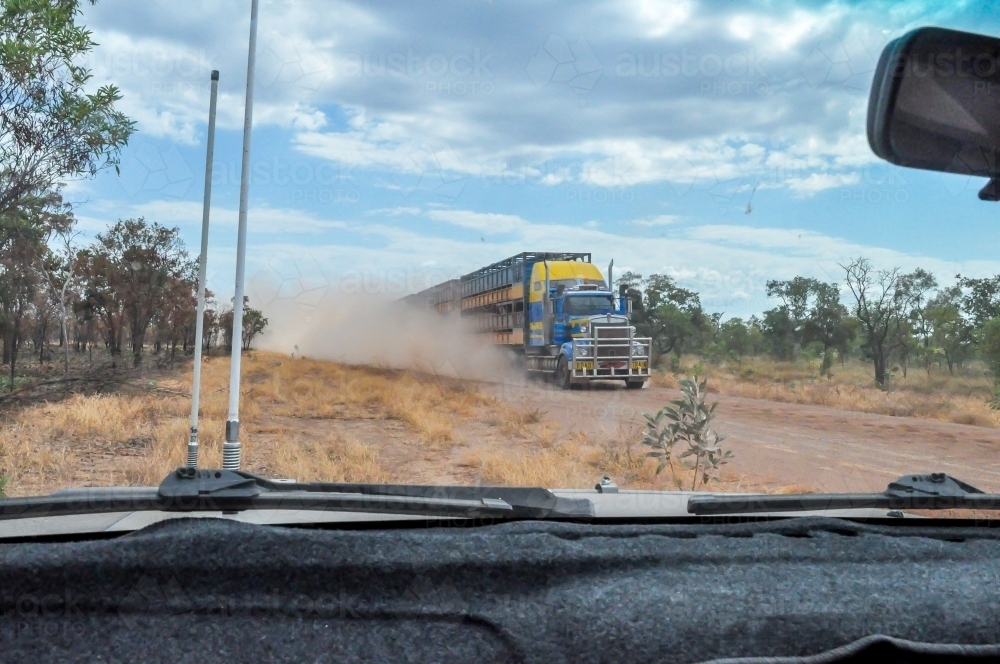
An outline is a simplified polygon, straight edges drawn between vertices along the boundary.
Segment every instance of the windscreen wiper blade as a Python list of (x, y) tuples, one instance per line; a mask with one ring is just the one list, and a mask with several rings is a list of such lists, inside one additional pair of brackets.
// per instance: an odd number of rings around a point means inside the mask
[(0, 520), (114, 512), (151, 511), (176, 512), (239, 512), (249, 509), (362, 512), (440, 517), (508, 519), (578, 519), (594, 517), (594, 507), (590, 500), (559, 497), (542, 488), (470, 487), (278, 482), (240, 471), (179, 468), (165, 478), (158, 488), (93, 488), (56, 492), (47, 496), (0, 499)]
[(687, 512), (696, 515), (748, 514), (856, 509), (919, 510), (971, 509), (1000, 510), (1000, 494), (988, 494), (962, 481), (943, 473), (933, 473), (924, 475), (906, 475), (889, 484), (883, 493), (740, 495), (714, 494), (689, 498)]

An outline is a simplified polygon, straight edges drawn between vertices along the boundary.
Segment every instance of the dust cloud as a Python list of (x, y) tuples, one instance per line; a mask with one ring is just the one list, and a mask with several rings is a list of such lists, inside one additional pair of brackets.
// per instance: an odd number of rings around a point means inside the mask
[(375, 295), (354, 295), (328, 293), (317, 306), (305, 306), (292, 299), (279, 298), (260, 306), (269, 323), (265, 331), (254, 343), (254, 347), (294, 356), (413, 370), (449, 377), (478, 380), (517, 382), (524, 378), (511, 352), (495, 346), (483, 335), (475, 334), (457, 314), (443, 315), (433, 311), (421, 310), (397, 300)]

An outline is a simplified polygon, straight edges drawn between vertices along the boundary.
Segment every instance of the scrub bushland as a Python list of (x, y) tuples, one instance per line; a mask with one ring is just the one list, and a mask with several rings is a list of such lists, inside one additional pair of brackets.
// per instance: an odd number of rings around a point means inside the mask
[(660, 371), (653, 375), (653, 385), (676, 388), (685, 374), (696, 373), (709, 379), (709, 392), (789, 403), (825, 406), (845, 410), (894, 416), (909, 416), (984, 427), (1000, 427), (1000, 413), (992, 407), (994, 389), (991, 377), (978, 365), (960, 368), (953, 374), (935, 369), (930, 373), (913, 366), (904, 374), (898, 366), (890, 372), (885, 387), (874, 385), (869, 364), (854, 360), (833, 364), (830, 376), (822, 375), (820, 360), (803, 358), (796, 361), (779, 361), (764, 357), (746, 358), (740, 363), (711, 363), (695, 356), (686, 356), (678, 364), (678, 372)]

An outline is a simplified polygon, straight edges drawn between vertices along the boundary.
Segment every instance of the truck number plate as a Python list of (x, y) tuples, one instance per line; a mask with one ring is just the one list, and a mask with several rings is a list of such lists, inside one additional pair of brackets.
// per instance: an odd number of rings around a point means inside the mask
[(631, 366), (632, 370), (644, 370), (648, 367), (646, 361), (632, 361)]
[(594, 368), (594, 364), (593, 360), (587, 361), (576, 360), (575, 365), (576, 369), (581, 370), (588, 370), (592, 371)]

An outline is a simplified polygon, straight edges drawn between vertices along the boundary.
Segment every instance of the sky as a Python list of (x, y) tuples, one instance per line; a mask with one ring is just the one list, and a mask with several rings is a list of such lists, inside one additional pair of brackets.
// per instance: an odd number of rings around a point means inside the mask
[[(523, 251), (588, 251), (602, 268), (669, 275), (700, 294), (707, 310), (741, 317), (773, 307), (764, 290), (767, 280), (806, 276), (842, 282), (840, 263), (865, 255), (879, 268), (928, 268), (946, 285), (959, 273), (973, 277), (1000, 273), (997, 236), (1000, 209), (975, 197), (984, 181), (898, 168), (875, 159), (864, 136), (867, 98), (875, 65), (885, 43), (926, 24), (1000, 35), (1000, 16), (988, 2), (745, 2), (680, 0), (506, 1), (444, 3), (260, 0), (248, 224), (247, 292), (257, 308), (290, 298), (306, 311), (333, 294), (399, 297)], [(113, 83), (122, 91), (121, 109), (138, 124), (116, 172), (66, 186), (86, 238), (119, 219), (137, 217), (179, 228), (191, 255), (199, 253), (211, 69), (220, 70), (207, 286), (225, 301), (233, 294), (250, 0), (188, 2), (101, 0), (81, 15), (98, 43), (90, 59), (94, 85)]]

